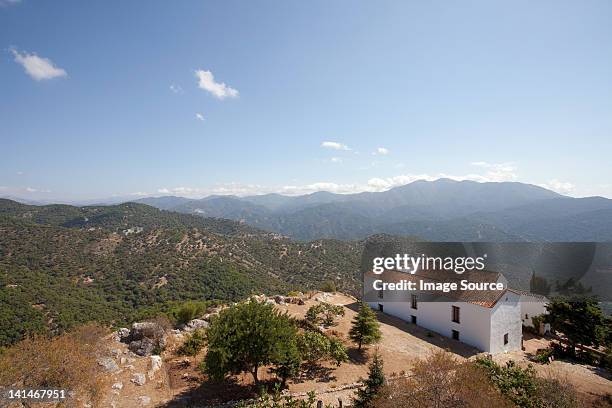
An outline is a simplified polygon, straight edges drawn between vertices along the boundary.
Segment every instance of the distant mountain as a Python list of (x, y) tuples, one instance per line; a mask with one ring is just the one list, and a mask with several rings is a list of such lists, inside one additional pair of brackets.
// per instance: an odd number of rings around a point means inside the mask
[(537, 186), (520, 183), (482, 183), (442, 179), (431, 182), (418, 181), (383, 192), (369, 192), (354, 194), (338, 194), (323, 192), (291, 197), (274, 194), (247, 197), (217, 196), (196, 200), (188, 200), (171, 207), (148, 201), (151, 205), (174, 211), (210, 217), (226, 218), (302, 240), (325, 238), (348, 239), (362, 239), (372, 234), (383, 233), (402, 235), (414, 235), (433, 240), (519, 241), (612, 240), (612, 220), (606, 211), (612, 208), (612, 200), (598, 197), (586, 198), (570, 198)]
[(136, 200), (136, 202), (148, 205), (164, 210), (169, 210), (180, 205), (192, 200), (183, 197), (171, 196), (162, 196), (160, 197), (148, 197)]

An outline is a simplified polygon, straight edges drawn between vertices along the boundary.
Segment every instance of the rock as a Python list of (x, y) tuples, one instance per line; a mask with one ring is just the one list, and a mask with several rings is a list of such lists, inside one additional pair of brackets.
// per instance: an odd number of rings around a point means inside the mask
[(121, 357), (119, 361), (119, 362), (121, 365), (125, 365), (127, 361), (128, 360), (124, 357)]
[(147, 374), (148, 374), (149, 379), (153, 379), (153, 376), (154, 378), (156, 372), (160, 370), (162, 365), (162, 359), (160, 356), (156, 355), (152, 355), (151, 357), (150, 355), (150, 368)]
[(119, 349), (115, 348), (110, 351), (111, 355), (115, 358), (118, 358), (122, 353), (123, 352)]
[(119, 367), (114, 360), (110, 357), (102, 357), (97, 360), (98, 364), (99, 365), (103, 367), (106, 372), (109, 372), (114, 373), (119, 371), (120, 369)]
[(151, 398), (148, 396), (140, 396), (138, 399), (141, 405), (143, 406), (147, 405), (151, 403)]
[(123, 341), (127, 339), (130, 335), (130, 330), (127, 328), (121, 328), (116, 331), (120, 341)]
[(143, 386), (146, 382), (146, 378), (144, 374), (142, 373), (135, 373), (130, 381), (139, 386)]
[(200, 319), (194, 319), (187, 323), (185, 330), (190, 332), (193, 331), (197, 329), (203, 328), (205, 329), (209, 327), (209, 323), (207, 321)]
[(278, 295), (274, 297), (274, 301), (278, 304), (280, 305), (284, 305), (286, 303), (285, 301), (285, 297), (280, 295)]
[(129, 337), (130, 341), (129, 346), (130, 351), (141, 356), (150, 356), (156, 349), (160, 350), (165, 347), (166, 339), (166, 333), (162, 326), (154, 322), (142, 322), (140, 323), (134, 323)]
[(112, 385), (112, 389), (119, 390), (121, 390), (123, 387), (124, 386), (122, 382), (117, 382)]

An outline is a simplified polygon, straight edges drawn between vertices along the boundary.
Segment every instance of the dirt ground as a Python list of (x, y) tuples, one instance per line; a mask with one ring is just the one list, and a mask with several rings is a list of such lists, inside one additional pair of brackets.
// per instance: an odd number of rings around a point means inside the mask
[[(358, 307), (356, 299), (342, 294), (317, 294), (303, 305), (288, 304), (276, 305), (278, 309), (301, 319), (309, 307), (321, 301), (345, 306), (345, 316), (337, 320), (339, 324), (327, 330), (341, 337), (348, 349), (350, 361), (337, 367), (331, 364), (323, 364), (315, 370), (304, 374), (288, 383), (289, 392), (299, 395), (312, 390), (316, 391), (320, 400), (337, 405), (340, 398), (346, 407), (353, 396), (356, 383), (367, 376), (369, 358), (377, 349), (384, 361), (386, 376), (391, 377), (409, 372), (415, 359), (423, 358), (433, 351), (442, 349), (452, 352), (460, 359), (473, 358), (480, 353), (477, 349), (393, 317), (377, 312), (383, 336), (380, 343), (360, 352), (348, 338), (348, 332)], [(199, 367), (205, 352), (195, 357), (177, 357), (173, 351), (182, 343), (181, 336), (172, 338), (164, 356), (163, 368), (142, 386), (137, 385), (130, 381), (136, 372), (146, 373), (150, 366), (149, 358), (131, 356), (131, 362), (125, 357), (120, 364), (121, 372), (111, 375), (109, 379), (109, 389), (115, 382), (123, 382), (122, 390), (113, 389), (103, 405), (114, 408), (146, 406), (165, 407), (202, 406), (230, 400), (237, 400), (253, 396), (252, 381), (250, 374), (238, 375), (232, 383), (219, 386), (207, 382)], [(553, 375), (565, 377), (576, 387), (585, 403), (592, 406), (595, 401), (608, 393), (612, 393), (612, 383), (608, 373), (593, 367), (561, 361), (555, 361), (548, 365), (533, 364), (537, 371), (543, 375)], [(526, 351), (497, 355), (493, 358), (500, 364), (511, 359), (527, 365), (530, 357), (538, 348), (547, 347), (547, 340), (539, 338), (528, 338), (525, 342)], [(265, 367), (259, 371), (259, 376), (263, 381), (275, 379)], [(130, 354), (121, 343), (117, 343), (126, 357)], [(150, 403), (146, 403), (142, 396), (150, 398)]]

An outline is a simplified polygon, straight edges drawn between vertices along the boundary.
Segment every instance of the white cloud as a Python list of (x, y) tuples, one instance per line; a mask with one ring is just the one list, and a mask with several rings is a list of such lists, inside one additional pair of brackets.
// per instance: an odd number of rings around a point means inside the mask
[(214, 76), (211, 71), (197, 70), (196, 69), (195, 74), (198, 79), (198, 84), (199, 88), (203, 89), (211, 93), (217, 98), (222, 100), (226, 98), (235, 98), (239, 96), (239, 92), (235, 89), (228, 86), (224, 83), (215, 82)]
[(554, 179), (547, 182), (549, 183), (539, 184), (539, 186), (556, 192), (560, 194), (566, 195), (570, 195), (575, 191), (575, 187), (572, 183), (568, 182), (564, 182)]
[(333, 163), (342, 163), (342, 158), (338, 157), (333, 157), (329, 160)]
[(200, 113), (196, 113), (195, 115), (196, 119), (200, 121), (204, 121), (205, 120), (204, 116)]
[(51, 79), (61, 77), (66, 77), (67, 75), (65, 70), (54, 65), (52, 61), (46, 58), (40, 57), (34, 53), (20, 52), (13, 48), (9, 51), (13, 52), (15, 62), (16, 62), (23, 66), (27, 74), (34, 79), (38, 81)]
[(352, 150), (346, 145), (338, 142), (332, 141), (325, 141), (321, 143), (321, 147), (336, 150), (346, 150), (344, 151)]
[(482, 175), (472, 175), (471, 179), (475, 181), (491, 181), (495, 182), (512, 181), (516, 181), (518, 177), (515, 164), (510, 162), (500, 163), (491, 163), (483, 161), (471, 162), (471, 166), (479, 167), (485, 169), (485, 173)]
[(387, 148), (383, 147), (379, 147), (372, 153), (375, 155), (388, 155), (390, 152)]
[(30, 187), (26, 187), (24, 190), (29, 193), (50, 193), (51, 191), (52, 190), (46, 189), (39, 189)]
[(169, 88), (172, 92), (177, 94), (181, 94), (184, 92), (181, 86), (173, 84), (172, 83), (169, 87)]

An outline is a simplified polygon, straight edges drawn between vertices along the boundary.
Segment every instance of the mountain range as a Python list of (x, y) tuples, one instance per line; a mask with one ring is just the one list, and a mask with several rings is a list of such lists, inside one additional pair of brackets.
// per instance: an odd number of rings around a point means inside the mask
[(162, 209), (207, 217), (231, 219), (261, 229), (299, 240), (329, 238), (346, 240), (361, 239), (380, 233), (418, 237), (429, 240), (448, 241), (612, 241), (612, 200), (600, 197), (575, 198), (564, 196), (538, 186), (515, 182), (485, 183), (441, 179), (434, 181), (418, 181), (382, 192), (367, 192), (352, 194), (339, 194), (320, 192), (298, 196), (271, 194), (242, 197), (232, 196), (211, 196), (199, 199), (170, 196), (144, 198), (136, 201)]

